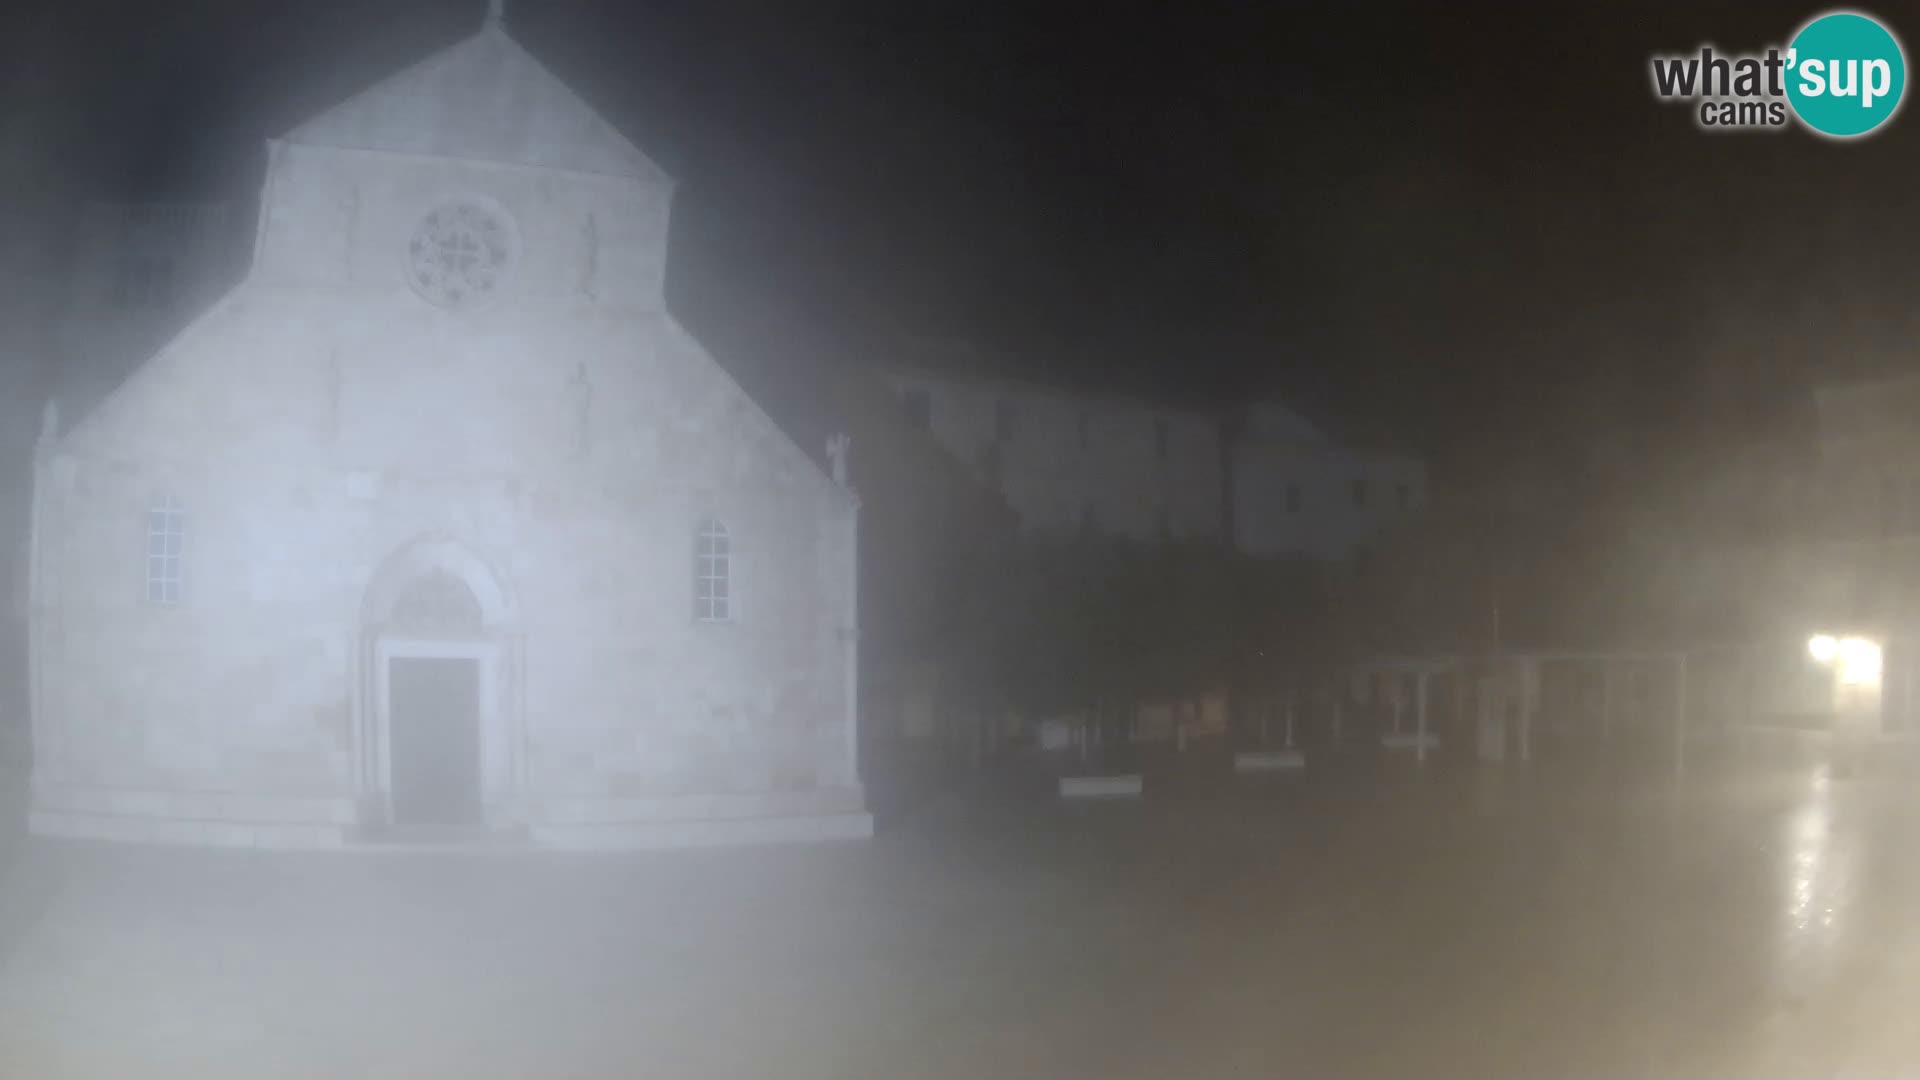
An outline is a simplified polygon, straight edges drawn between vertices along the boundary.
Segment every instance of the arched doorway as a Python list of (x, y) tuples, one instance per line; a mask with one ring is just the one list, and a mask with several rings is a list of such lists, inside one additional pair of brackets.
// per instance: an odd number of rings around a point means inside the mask
[(361, 617), (360, 780), (370, 822), (399, 827), (504, 827), (524, 822), (522, 729), (518, 710), (520, 645), (516, 608), (503, 576), (480, 554), (449, 538), (429, 535), (404, 546), (382, 565), (368, 586)]

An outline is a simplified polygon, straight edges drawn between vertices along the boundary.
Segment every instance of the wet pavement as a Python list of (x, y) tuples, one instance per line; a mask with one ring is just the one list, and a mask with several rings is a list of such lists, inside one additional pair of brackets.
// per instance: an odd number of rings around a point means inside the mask
[(1409, 761), (1318, 763), (1303, 777), (1232, 777), (1199, 758), (1150, 778), (1144, 802), (1066, 807), (1015, 780), (979, 785), (904, 815), (870, 844), (609, 857), (267, 855), (28, 844), (11, 859), (0, 895), (0, 1075), (30, 1077), (1117, 1077), (1327, 1075), (1883, 1075), (1920, 1073), (1920, 883), (1920, 776), (1905, 767), (1836, 780), (1815, 762), (1696, 763), (1686, 780), (1616, 764), (1414, 768)]

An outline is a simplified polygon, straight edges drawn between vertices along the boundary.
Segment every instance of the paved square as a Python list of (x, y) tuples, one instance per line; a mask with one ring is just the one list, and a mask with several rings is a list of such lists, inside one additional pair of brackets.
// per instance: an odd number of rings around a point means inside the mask
[(1812, 767), (1625, 784), (1590, 772), (1374, 767), (1231, 779), (1222, 765), (1217, 789), (1168, 783), (1139, 803), (1068, 804), (995, 786), (940, 799), (867, 843), (609, 857), (286, 855), (28, 844), (9, 863), (0, 903), (0, 1075), (30, 1077), (1118, 1077), (1322, 1075), (1790, 1075), (1912, 1072), (1920, 1053), (1909, 1004), (1920, 989), (1920, 810), (1909, 777), (1831, 781)]

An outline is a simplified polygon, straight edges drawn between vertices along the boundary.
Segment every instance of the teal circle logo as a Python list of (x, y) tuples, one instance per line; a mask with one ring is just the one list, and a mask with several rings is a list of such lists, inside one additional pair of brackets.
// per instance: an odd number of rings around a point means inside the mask
[(1871, 17), (1850, 12), (1837, 12), (1818, 17), (1801, 29), (1789, 46), (1787, 97), (1800, 120), (1818, 133), (1837, 138), (1848, 138), (1867, 134), (1885, 123), (1900, 108), (1905, 84), (1905, 63), (1902, 48), (1891, 32)]

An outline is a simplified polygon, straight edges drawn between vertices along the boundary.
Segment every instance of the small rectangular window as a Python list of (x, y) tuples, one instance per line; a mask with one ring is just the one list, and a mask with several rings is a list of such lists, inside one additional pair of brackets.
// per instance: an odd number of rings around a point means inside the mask
[(1163, 461), (1167, 459), (1169, 450), (1170, 426), (1167, 420), (1163, 418), (1156, 418), (1154, 422), (1155, 427), (1156, 455), (1159, 460)]
[(155, 503), (147, 514), (146, 583), (147, 602), (163, 605), (177, 605), (183, 598), (184, 509), (171, 495)]
[(903, 394), (903, 401), (907, 417), (914, 426), (924, 430), (930, 428), (931, 416), (931, 397), (927, 388), (908, 388)]
[(695, 615), (697, 620), (705, 622), (725, 622), (731, 618), (731, 556), (730, 537), (724, 525), (716, 519), (708, 519), (701, 527), (697, 535), (695, 568), (696, 572)]
[(1014, 403), (1005, 399), (997, 399), (995, 403), (995, 440), (1002, 443), (1011, 441), (1015, 436), (1017, 421), (1017, 413)]
[(1355, 478), (1352, 482), (1352, 497), (1353, 505), (1357, 508), (1363, 508), (1367, 505), (1368, 497), (1368, 481), (1364, 478)]

